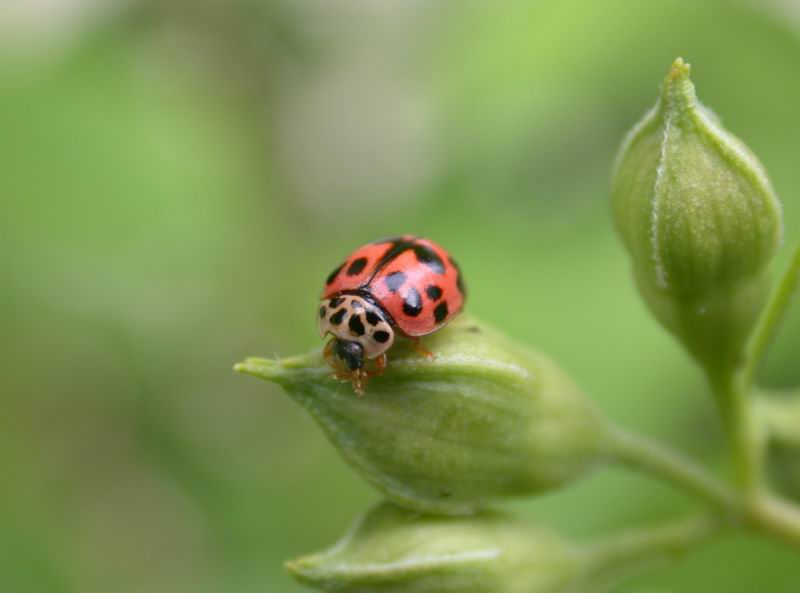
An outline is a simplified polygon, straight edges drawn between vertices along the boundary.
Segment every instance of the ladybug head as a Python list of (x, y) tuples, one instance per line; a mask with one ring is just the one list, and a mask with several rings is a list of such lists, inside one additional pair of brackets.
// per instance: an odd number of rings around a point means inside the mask
[[(321, 301), (318, 312), (318, 327), (321, 338), (331, 334), (336, 342), (332, 347), (337, 355), (352, 370), (361, 368), (364, 359), (372, 360), (383, 354), (391, 347), (394, 340), (394, 331), (383, 310), (377, 305), (361, 296), (352, 294), (341, 294)], [(358, 366), (351, 366), (348, 361), (355, 363), (359, 360)]]
[(333, 347), (333, 352), (339, 359), (343, 361), (349, 370), (353, 371), (361, 369), (364, 364), (364, 349), (358, 342), (346, 341), (339, 339), (335, 339)]

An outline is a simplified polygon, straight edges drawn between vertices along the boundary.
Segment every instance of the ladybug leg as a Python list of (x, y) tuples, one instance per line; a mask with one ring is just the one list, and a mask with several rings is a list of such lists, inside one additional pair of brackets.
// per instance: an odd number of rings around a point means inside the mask
[(324, 358), (329, 365), (335, 369), (339, 366), (335, 360), (333, 352), (333, 340), (330, 340), (326, 345), (324, 349), (323, 354)]
[(334, 371), (331, 376), (338, 380), (343, 381), (349, 380), (349, 375), (344, 368), (339, 358), (334, 355), (333, 350), (333, 339), (325, 346), (323, 353), (324, 358), (328, 364)]
[(376, 371), (372, 374), (375, 376), (380, 376), (384, 374), (387, 364), (387, 357), (385, 353), (375, 359)]
[(323, 351), (323, 355), (326, 361), (333, 370), (330, 376), (334, 379), (341, 382), (350, 382), (353, 378), (353, 373), (345, 368), (342, 362), (333, 352), (333, 340), (330, 340)]
[(375, 370), (370, 372), (366, 372), (366, 376), (369, 378), (380, 376), (384, 374), (387, 364), (387, 357), (385, 353), (375, 359)]
[(435, 357), (434, 353), (426, 349), (422, 345), (422, 340), (420, 337), (412, 338), (412, 347), (416, 353), (422, 356), (429, 358), (433, 358)]
[(332, 367), (333, 371), (330, 375), (334, 380), (346, 383), (351, 383), (354, 391), (359, 397), (364, 396), (366, 385), (368, 380), (373, 374), (362, 369), (350, 370), (346, 368), (340, 358), (333, 353), (333, 339), (324, 348), (323, 355), (327, 363)]
[(363, 397), (370, 374), (362, 369), (359, 369), (352, 372), (348, 377), (352, 384), (353, 390), (358, 397)]

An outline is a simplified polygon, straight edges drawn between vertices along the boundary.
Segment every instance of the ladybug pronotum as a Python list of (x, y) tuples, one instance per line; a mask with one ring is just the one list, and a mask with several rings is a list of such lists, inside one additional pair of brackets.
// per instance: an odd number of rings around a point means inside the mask
[[(334, 368), (334, 376), (340, 380), (351, 382), (355, 393), (363, 395), (368, 378), (383, 374), (387, 363), (387, 353), (398, 336), (412, 340), (416, 349), (423, 354), (433, 355), (420, 347), (420, 337), (438, 330), (462, 310), (465, 298), (465, 288), (459, 267), (445, 249), (430, 240), (410, 235), (403, 235), (364, 245), (355, 251), (328, 276), (318, 311), (318, 329), (321, 337), (332, 336), (324, 351), (326, 360)], [(374, 371), (365, 369), (365, 360), (374, 360)]]

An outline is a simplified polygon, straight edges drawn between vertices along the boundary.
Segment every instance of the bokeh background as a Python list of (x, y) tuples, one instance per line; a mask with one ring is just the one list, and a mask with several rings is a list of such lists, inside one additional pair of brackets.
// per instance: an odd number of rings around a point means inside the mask
[[(800, 4), (795, 0), (710, 1), (675, 0), (533, 1), (417, 0), (1, 0), (0, 13), (0, 591), (5, 593), (300, 592), (282, 568), (282, 560), (329, 546), (377, 495), (352, 473), (305, 414), (274, 387), (231, 372), (231, 365), (249, 354), (286, 355), (319, 346), (313, 317), (322, 279), (349, 250), (368, 240), (402, 231), (430, 235), (457, 255), (468, 280), (472, 313), (556, 357), (613, 419), (677, 446), (724, 472), (720, 430), (699, 372), (640, 304), (609, 215), (608, 184), (613, 156), (623, 134), (655, 100), (658, 85), (676, 55), (691, 61), (700, 97), (762, 158), (786, 207), (787, 247), (800, 239)], [(577, 538), (666, 518), (693, 506), (683, 496), (647, 479), (612, 470), (601, 472), (568, 491), (506, 505), (515, 512), (556, 526)], [(796, 555), (772, 542), (738, 536), (724, 538), (619, 590), (629, 592), (794, 592), (800, 576)], [(795, 307), (761, 377), (771, 387), (799, 383), (800, 312)]]

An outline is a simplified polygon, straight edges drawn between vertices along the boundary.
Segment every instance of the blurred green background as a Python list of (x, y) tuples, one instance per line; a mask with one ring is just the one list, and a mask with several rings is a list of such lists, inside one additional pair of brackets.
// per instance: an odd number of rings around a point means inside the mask
[[(471, 312), (560, 360), (611, 418), (675, 445), (724, 471), (722, 439), (701, 375), (640, 304), (609, 215), (608, 183), (613, 156), (623, 134), (655, 100), (658, 85), (676, 55), (691, 61), (699, 95), (761, 157), (785, 203), (788, 247), (800, 238), (800, 4), (795, 0), (721, 2), (612, 0), (523, 2), (340, 0), (6, 0), (0, 3), (0, 585), (2, 593), (298, 592), (304, 590), (283, 572), (282, 560), (330, 545), (377, 496), (351, 472), (304, 413), (273, 387), (233, 373), (230, 366), (247, 355), (287, 355), (320, 345), (313, 317), (323, 278), (345, 254), (365, 241), (405, 231), (431, 236), (455, 253), (469, 281)], [(800, 574), (796, 555), (772, 542), (728, 536), (619, 590), (629, 592), (795, 592)], [(508, 506), (582, 538), (691, 509), (691, 503), (665, 486), (618, 471), (606, 471), (565, 492)], [(766, 385), (799, 383), (800, 307), (795, 307), (761, 377)]]

